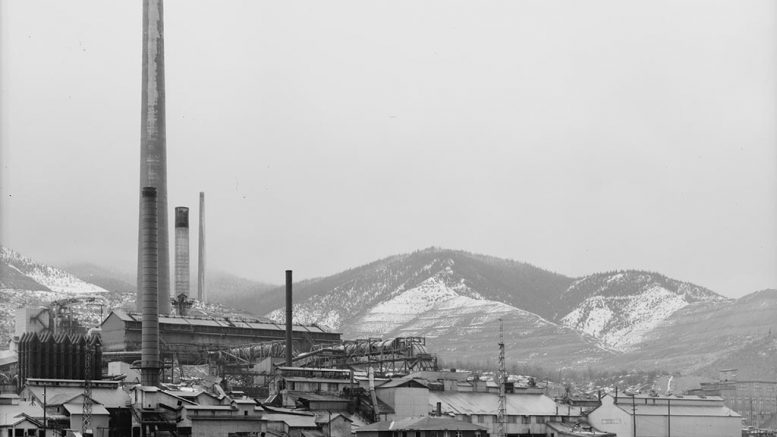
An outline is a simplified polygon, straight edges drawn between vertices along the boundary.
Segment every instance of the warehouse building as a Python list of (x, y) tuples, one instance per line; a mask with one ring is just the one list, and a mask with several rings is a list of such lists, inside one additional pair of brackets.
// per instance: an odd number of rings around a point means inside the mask
[(673, 436), (692, 437), (737, 437), (741, 435), (742, 416), (725, 406), (721, 397), (688, 396), (658, 396), (638, 394), (633, 396), (615, 396), (607, 395), (602, 398), (602, 405), (591, 412), (588, 417), (590, 424), (598, 429), (615, 434), (619, 437), (669, 437)]
[[(174, 354), (181, 364), (199, 364), (207, 362), (207, 352), (249, 344), (285, 340), (285, 327), (269, 321), (238, 319), (222, 317), (197, 317), (159, 316), (160, 341), (163, 352)], [(114, 310), (104, 320), (101, 325), (101, 334), (104, 355), (111, 361), (118, 360), (130, 362), (140, 358), (141, 340), (141, 315), (137, 313), (128, 313), (121, 310)], [(315, 325), (292, 325), (292, 336), (294, 347), (297, 351), (308, 351), (315, 344), (335, 344), (341, 342), (341, 334), (328, 332)]]

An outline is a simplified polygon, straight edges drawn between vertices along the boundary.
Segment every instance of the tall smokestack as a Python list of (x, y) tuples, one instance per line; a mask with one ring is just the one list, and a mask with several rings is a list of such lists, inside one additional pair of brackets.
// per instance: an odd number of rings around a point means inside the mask
[[(166, 163), (165, 91), (164, 82), (163, 4), (162, 0), (143, 0), (142, 86), (140, 187), (156, 187), (158, 238), (158, 308), (160, 314), (170, 314), (170, 279)], [(138, 255), (138, 290), (136, 307), (139, 312), (144, 308), (142, 301), (143, 297), (140, 290), (142, 254), (139, 247)], [(142, 237), (139, 229), (139, 246)]]
[(141, 195), (140, 250), (141, 255), (140, 274), (141, 278), (139, 290), (143, 296), (141, 327), (141, 385), (146, 386), (159, 386), (159, 354), (158, 297), (158, 228), (157, 223), (158, 215), (156, 187), (143, 187)]
[(292, 366), (292, 270), (286, 270), (286, 345), (285, 350), (286, 366)]
[(199, 192), (199, 224), (198, 247), (198, 300), (203, 302), (206, 300), (205, 279), (205, 225), (204, 200), (205, 196), (204, 192)]
[(182, 294), (188, 296), (190, 289), (190, 273), (189, 250), (189, 208), (185, 207), (175, 207), (175, 295), (178, 296)]

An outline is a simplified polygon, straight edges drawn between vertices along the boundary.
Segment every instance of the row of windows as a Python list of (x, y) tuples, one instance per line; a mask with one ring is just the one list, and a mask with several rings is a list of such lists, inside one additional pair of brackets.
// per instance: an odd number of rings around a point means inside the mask
[[(463, 433), (460, 431), (449, 431), (427, 431), (426, 434), (427, 437), (463, 437)], [(421, 437), (422, 433), (419, 431), (394, 431), (392, 434), (393, 437)], [(474, 437), (480, 437), (482, 436), (480, 431), (474, 431)]]
[[(507, 423), (512, 423), (531, 424), (532, 422), (531, 418), (534, 417), (534, 423), (538, 424), (542, 424), (553, 419), (554, 416), (529, 416), (523, 415), (519, 416), (515, 415), (509, 415), (505, 418)], [(472, 415), (472, 422), (476, 421), (477, 423), (482, 424), (486, 422), (486, 417), (492, 418), (488, 421), (496, 422), (498, 416), (492, 415)]]

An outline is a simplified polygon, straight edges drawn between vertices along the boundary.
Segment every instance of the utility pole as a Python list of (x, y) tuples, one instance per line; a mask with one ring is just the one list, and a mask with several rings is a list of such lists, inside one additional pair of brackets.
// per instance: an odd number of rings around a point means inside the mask
[(499, 322), (499, 345), (498, 368), (497, 377), (499, 388), (498, 410), (496, 432), (496, 437), (505, 437), (506, 400), (505, 386), (506, 380), (505, 351), (504, 338), (503, 321), (500, 317)]
[(635, 399), (636, 393), (632, 393), (630, 396), (632, 397), (632, 406), (633, 426), (633, 436), (631, 437), (637, 437), (636, 414), (636, 406)]
[(671, 437), (671, 399), (667, 399), (667, 437)]
[(47, 404), (47, 387), (48, 386), (44, 385), (43, 392), (43, 421), (44, 437), (46, 437), (47, 423), (47, 414), (46, 410)]
[(92, 361), (93, 353), (92, 336), (86, 342), (85, 349), (84, 386), (82, 410), (82, 435), (86, 435), (91, 428), (92, 403), (91, 399), (92, 393), (91, 383), (92, 375)]

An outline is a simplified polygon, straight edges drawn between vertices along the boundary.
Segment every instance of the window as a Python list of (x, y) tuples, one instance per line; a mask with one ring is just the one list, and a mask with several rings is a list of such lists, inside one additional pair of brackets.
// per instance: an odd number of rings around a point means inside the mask
[(485, 416), (483, 415), (476, 415), (477, 417), (477, 422), (480, 423), (484, 423), (485, 419), (484, 420)]
[(531, 423), (530, 418), (529, 416), (524, 415), (522, 416), (521, 417), (521, 423), (524, 424), (529, 424)]
[(546, 417), (544, 416), (536, 416), (536, 418), (535, 423), (540, 424), (544, 424), (546, 421)]
[(517, 423), (517, 417), (513, 415), (509, 415), (508, 418), (508, 423)]

